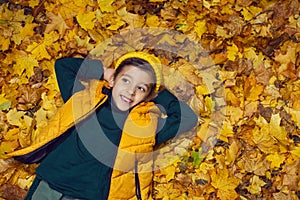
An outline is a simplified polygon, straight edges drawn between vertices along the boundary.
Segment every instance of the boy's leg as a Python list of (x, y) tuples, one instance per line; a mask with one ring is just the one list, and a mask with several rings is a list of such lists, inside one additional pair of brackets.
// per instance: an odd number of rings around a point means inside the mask
[(24, 200), (31, 200), (32, 198), (33, 193), (34, 193), (38, 186), (41, 180), (39, 178), (35, 177), (35, 178), (27, 193), (27, 194)]
[(74, 198), (69, 196), (64, 195), (61, 199), (62, 200), (84, 200), (82, 199)]
[(37, 188), (33, 194), (32, 196), (32, 200), (60, 200), (63, 195), (64, 194), (59, 193), (58, 191), (54, 190), (49, 187), (48, 183), (42, 180), (39, 184)]

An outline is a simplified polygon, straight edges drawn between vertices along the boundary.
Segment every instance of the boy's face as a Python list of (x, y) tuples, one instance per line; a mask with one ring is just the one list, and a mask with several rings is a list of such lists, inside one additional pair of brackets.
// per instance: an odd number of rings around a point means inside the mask
[(131, 65), (126, 65), (117, 76), (114, 81), (112, 91), (112, 98), (115, 104), (121, 111), (125, 111), (143, 101), (149, 96), (154, 81), (150, 73)]

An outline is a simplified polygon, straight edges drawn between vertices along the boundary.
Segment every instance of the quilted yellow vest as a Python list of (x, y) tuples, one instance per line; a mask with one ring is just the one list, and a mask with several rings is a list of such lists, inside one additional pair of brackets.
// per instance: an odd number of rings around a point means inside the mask
[[(157, 106), (152, 102), (143, 102), (133, 108), (125, 122), (111, 178), (110, 192), (109, 193), (108, 200), (132, 199), (136, 199), (136, 186), (135, 173), (138, 172), (142, 200), (151, 198), (150, 192), (152, 179), (153, 178), (152, 169), (153, 160), (152, 155), (153, 147), (155, 143), (155, 134), (157, 127), (157, 122), (160, 112)], [(3, 156), (3, 157), (7, 158), (24, 155), (33, 151), (41, 147), (61, 135), (67, 130), (88, 116), (107, 100), (107, 95), (102, 93), (102, 87), (109, 87), (106, 81), (91, 80), (88, 89), (83, 90), (74, 94), (58, 111), (41, 133), (39, 133), (30, 146), (14, 151)]]

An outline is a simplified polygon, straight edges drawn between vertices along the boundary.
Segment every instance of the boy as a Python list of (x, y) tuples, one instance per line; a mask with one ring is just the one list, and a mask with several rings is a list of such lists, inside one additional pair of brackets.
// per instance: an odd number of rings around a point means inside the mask
[[(131, 52), (120, 57), (115, 66), (115, 72), (110, 69), (104, 69), (100, 61), (88, 60), (83, 63), (83, 59), (75, 58), (67, 58), (58, 60), (55, 65), (56, 74), (62, 98), (66, 102), (54, 123), (50, 123), (45, 135), (39, 136), (41, 142), (37, 142), (32, 146), (40, 147), (39, 143), (51, 142), (57, 138), (63, 137), (55, 147), (41, 162), (36, 171), (36, 177), (30, 189), (26, 198), (35, 200), (78, 199), (104, 200), (109, 199), (148, 199), (150, 195), (150, 189), (152, 178), (152, 153), (154, 147), (174, 137), (179, 133), (187, 131), (194, 127), (197, 122), (197, 117), (190, 108), (165, 89), (159, 92), (162, 82), (160, 69), (161, 65), (158, 58), (143, 52)], [(91, 80), (89, 88), (85, 89), (80, 80)], [(21, 160), (24, 153), (10, 154)], [(99, 78), (101, 73), (105, 75), (99, 79), (103, 78), (107, 81), (94, 81)], [(166, 118), (161, 117), (161, 113), (167, 114)], [(48, 136), (49, 132), (56, 136)], [(92, 100), (86, 98), (92, 96)]]

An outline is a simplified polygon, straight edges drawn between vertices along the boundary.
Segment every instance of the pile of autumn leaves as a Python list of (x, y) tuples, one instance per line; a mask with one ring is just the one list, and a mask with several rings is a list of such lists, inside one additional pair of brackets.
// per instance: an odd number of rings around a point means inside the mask
[[(54, 2), (30, 0), (32, 1), (11, 1), (0, 6), (0, 37), (1, 41), (0, 66), (0, 133), (0, 153), (8, 152), (28, 145), (62, 104), (53, 71), (54, 60), (66, 56), (85, 56), (95, 50), (107, 66), (114, 60), (114, 55), (119, 55), (127, 51), (146, 48), (145, 41), (138, 38), (146, 38), (153, 43), (151, 52), (156, 54), (169, 69), (164, 71), (165, 81), (173, 92), (190, 104), (197, 113), (201, 122), (194, 135), (189, 134), (170, 142), (157, 158), (154, 182), (154, 199), (297, 199), (300, 195), (300, 144), (299, 128), (300, 124), (300, 57), (299, 52), (300, 28), (299, 1), (291, 0), (282, 2), (263, 0), (259, 2), (253, 0), (221, 1), (174, 0), (170, 1), (157, 0), (148, 2), (142, 1), (120, 1), (106, 0), (73, 2), (64, 0)], [(36, 165), (28, 165), (0, 160), (1, 186), (1, 196), (5, 199), (22, 199), (33, 179)], [(108, 39), (129, 29), (158, 27), (183, 33), (185, 37), (166, 33), (129, 31), (112, 40)], [(194, 48), (193, 53), (187, 54), (183, 47), (188, 45), (186, 37), (202, 45), (203, 49)], [(156, 49), (161, 45), (179, 49), (181, 58), (176, 54)], [(164, 168), (159, 168), (160, 163), (170, 163)], [(184, 80), (178, 81), (181, 76)]]

